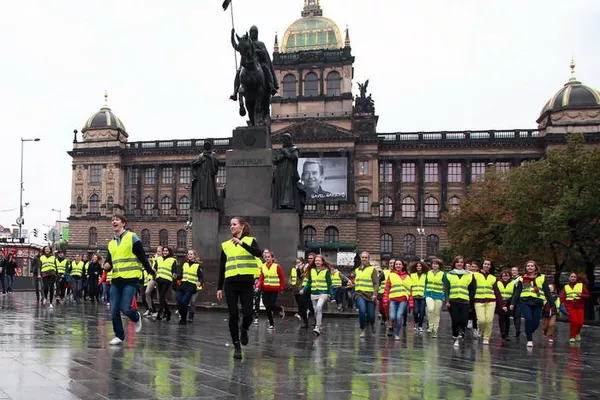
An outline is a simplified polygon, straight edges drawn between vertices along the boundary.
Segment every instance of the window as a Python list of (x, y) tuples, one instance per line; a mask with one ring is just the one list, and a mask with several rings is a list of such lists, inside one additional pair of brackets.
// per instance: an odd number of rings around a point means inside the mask
[(412, 183), (416, 182), (416, 167), (415, 163), (402, 163), (402, 183)]
[(310, 242), (315, 242), (316, 240), (316, 229), (310, 226), (308, 226), (303, 229), (303, 237), (304, 245), (308, 247)]
[(190, 208), (190, 199), (186, 196), (182, 196), (179, 200), (178, 207), (179, 213), (184, 215), (188, 213)]
[(450, 213), (456, 213), (460, 211), (460, 199), (456, 196), (454, 196), (450, 198), (449, 203), (449, 209)]
[(283, 78), (282, 82), (283, 90), (282, 97), (285, 98), (295, 98), (297, 97), (296, 78), (293, 74), (288, 74)]
[(91, 165), (90, 168), (90, 179), (91, 183), (100, 183), (101, 181), (101, 177), (102, 165)]
[(106, 208), (108, 213), (112, 213), (112, 210), (114, 205), (114, 201), (112, 196), (109, 196), (107, 199)]
[(434, 183), (438, 182), (439, 178), (439, 176), (438, 163), (425, 163), (425, 177), (424, 181), (427, 183)]
[(129, 199), (129, 205), (128, 209), (129, 213), (133, 213), (133, 212), (137, 207), (137, 200), (135, 196), (131, 196)]
[(337, 228), (335, 227), (329, 227), (325, 229), (324, 236), (324, 241), (327, 243), (335, 243), (339, 242), (339, 232)]
[(405, 256), (414, 256), (415, 254), (415, 246), (416, 240), (415, 236), (411, 234), (406, 234), (403, 239), (404, 253)]
[(143, 246), (146, 247), (150, 247), (151, 242), (151, 238), (149, 229), (143, 229), (141, 232), (141, 241)]
[(153, 185), (156, 183), (155, 176), (155, 168), (153, 167), (149, 167), (145, 169), (144, 174), (144, 183), (147, 185)]
[(506, 174), (510, 169), (510, 162), (498, 162), (494, 164), (496, 169), (499, 173)]
[(177, 233), (177, 248), (186, 248), (187, 246), (187, 231), (183, 229), (179, 229)]
[(168, 212), (171, 208), (172, 206), (172, 201), (170, 197), (168, 196), (164, 196), (161, 200), (160, 205), (160, 209), (163, 214)]
[(76, 200), (76, 211), (78, 212), (82, 212), (83, 206), (82, 199), (79, 195)]
[(319, 95), (318, 84), (318, 78), (316, 74), (311, 72), (312, 73), (308, 73), (305, 77), (304, 88), (304, 96), (317, 96)]
[(341, 96), (341, 78), (340, 74), (336, 71), (331, 71), (333, 72), (329, 72), (326, 78), (326, 94), (329, 96)]
[(325, 210), (328, 211), (339, 211), (339, 203), (336, 201), (327, 201), (325, 204)]
[(304, 206), (304, 211), (308, 213), (312, 213), (316, 212), (316, 203), (314, 202), (306, 202)]
[(484, 181), (485, 179), (485, 170), (486, 164), (482, 162), (473, 162), (471, 165), (471, 181), (473, 182), (477, 182)]
[(168, 231), (165, 229), (161, 229), (159, 232), (159, 245), (162, 246), (168, 246)]
[(96, 194), (91, 195), (89, 200), (90, 204), (90, 212), (95, 213), (99, 213), (100, 211), (100, 199), (98, 195)]
[(416, 216), (416, 201), (411, 197), (406, 197), (402, 200), (401, 209), (401, 214), (402, 218), (415, 218)]
[(358, 175), (368, 175), (369, 173), (369, 166), (370, 162), (368, 161), (359, 161), (358, 164)]
[(449, 163), (448, 166), (448, 182), (451, 183), (461, 183), (462, 181), (462, 164), (460, 163)]
[(359, 195), (358, 198), (358, 212), (361, 213), (367, 213), (370, 211), (369, 200), (369, 196), (367, 195)]
[(392, 170), (393, 166), (391, 162), (381, 162), (379, 166), (379, 182), (382, 183), (390, 183), (393, 181), (392, 178)]
[(191, 183), (191, 167), (181, 167), (180, 169), (179, 182), (181, 184), (187, 184)]
[(154, 207), (154, 199), (150, 196), (149, 196), (144, 199), (143, 209), (145, 215), (151, 215)]
[(393, 238), (391, 234), (386, 233), (381, 236), (380, 240), (381, 252), (384, 253), (392, 253), (393, 245)]
[(392, 216), (393, 208), (393, 203), (390, 197), (385, 197), (380, 200), (379, 209), (379, 213), (380, 217), (390, 217)]
[(163, 167), (162, 170), (161, 183), (164, 184), (172, 184), (173, 182), (173, 168), (171, 167)]
[(97, 246), (98, 240), (97, 228), (93, 227), (90, 227), (88, 231), (88, 242), (89, 246)]
[(226, 183), (226, 167), (220, 165), (217, 173), (216, 180), (217, 186), (220, 187), (224, 186)]
[(439, 237), (436, 235), (431, 234), (427, 238), (427, 255), (430, 256), (436, 256), (439, 250)]
[(430, 197), (425, 200), (425, 218), (439, 218), (439, 203), (437, 199), (433, 197)]
[(139, 174), (139, 169), (137, 168), (131, 168), (129, 169), (128, 170), (127, 181), (128, 185), (136, 185), (138, 184)]

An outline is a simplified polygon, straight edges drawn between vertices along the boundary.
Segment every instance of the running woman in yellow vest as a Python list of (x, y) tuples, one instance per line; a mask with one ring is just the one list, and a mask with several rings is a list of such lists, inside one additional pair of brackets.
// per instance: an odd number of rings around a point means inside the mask
[(345, 275), (340, 272), (333, 264), (329, 266), (332, 282), (332, 287), (335, 301), (337, 305), (337, 311), (343, 311), (344, 296), (343, 285), (347, 284), (349, 278)]
[[(387, 318), (388, 314), (382, 300), (385, 287), (388, 278), (390, 273), (393, 269), (393, 264), (391, 259), (384, 268), (379, 271), (380, 280), (379, 284), (378, 297), (378, 310), (380, 315), (381, 321), (381, 325), (385, 326), (387, 322)], [(390, 322), (388, 331), (390, 337), (392, 334), (392, 327)]]
[[(142, 315), (147, 316), (157, 317), (158, 315), (154, 301), (154, 295), (156, 287), (156, 281), (152, 275), (148, 274), (149, 281), (147, 282), (144, 293), (148, 310)], [(163, 247), (159, 245), (156, 249), (156, 252), (154, 256), (151, 264), (154, 271), (157, 271), (158, 267), (158, 262), (163, 259), (162, 255)]]
[(262, 265), (256, 291), (262, 291), (262, 295), (263, 303), (266, 309), (269, 325), (268, 329), (273, 331), (274, 327), (273, 312), (278, 312), (283, 319), (285, 316), (285, 311), (283, 306), (277, 304), (277, 298), (279, 293), (283, 292), (285, 285), (285, 276), (282, 268), (276, 261), (273, 253), (270, 250), (266, 249), (262, 251), (265, 261)]
[(188, 250), (185, 262), (182, 267), (181, 272), (176, 279), (181, 280), (181, 284), (178, 289), (177, 294), (177, 306), (180, 317), (179, 325), (187, 325), (188, 306), (192, 296), (198, 290), (198, 284), (204, 281), (196, 250)]
[(411, 296), (413, 300), (413, 305), (414, 329), (423, 332), (423, 323), (425, 315), (425, 310), (426, 306), (424, 293), (428, 267), (424, 261), (418, 261), (411, 263), (410, 268), (412, 284), (412, 289)]
[[(43, 290), (43, 299), (42, 304), (44, 305), (49, 304), (49, 308), (53, 308), (52, 304), (54, 296), (54, 286), (56, 278), (56, 261), (55, 257), (52, 253), (52, 248), (49, 246), (45, 246), (42, 250), (42, 255), (40, 256), (41, 268), (41, 275)], [(50, 297), (48, 304), (48, 296)]]
[(141, 314), (132, 308), (132, 301), (142, 278), (142, 268), (150, 274), (154, 274), (146, 256), (142, 243), (137, 236), (126, 228), (127, 221), (123, 215), (113, 215), (111, 223), (115, 236), (108, 244), (108, 254), (103, 267), (106, 271), (112, 272), (110, 295), (113, 329), (116, 336), (109, 343), (113, 345), (119, 345), (123, 342), (125, 335), (121, 318), (121, 312), (135, 323), (135, 331), (139, 332), (142, 327), (142, 321)]
[(83, 291), (83, 277), (85, 274), (85, 267), (80, 254), (76, 254), (74, 260), (71, 265), (71, 276), (73, 280), (73, 284), (74, 288), (73, 290), (75, 302), (79, 304), (81, 302)]
[(295, 262), (295, 266), (291, 270), (289, 283), (292, 289), (295, 299), (297, 306), (298, 311), (297, 316), (303, 323), (301, 328), (308, 329), (308, 323), (307, 308), (306, 301), (304, 295), (300, 292), (305, 282), (305, 270), (304, 266), (305, 262), (302, 258), (297, 258)]
[(406, 270), (405, 263), (399, 259), (394, 261), (395, 263), (392, 271), (391, 271), (385, 284), (383, 297), (382, 301), (385, 307), (388, 311), (390, 325), (393, 329), (392, 333), (395, 340), (400, 340), (399, 332), (404, 323), (402, 322), (404, 311), (408, 306), (408, 300), (410, 296), (412, 285), (412, 281)]
[[(549, 288), (552, 295), (552, 301), (546, 301), (542, 310), (542, 323), (541, 321), (543, 335), (547, 336), (549, 345), (550, 344), (554, 343), (554, 336), (556, 320), (559, 310), (566, 311), (561, 304), (558, 293), (554, 284), (548, 284)], [(553, 304), (556, 307), (552, 307)]]
[(512, 313), (509, 309), (514, 292), (514, 281), (511, 280), (511, 273), (508, 269), (501, 272), (501, 279), (496, 282), (496, 287), (502, 298), (502, 303), (498, 313), (499, 317), (499, 323), (502, 339), (506, 341), (509, 340), (509, 335)]
[(452, 333), (455, 347), (460, 347), (459, 338), (464, 339), (466, 329), (468, 321), (472, 298), (472, 286), (473, 275), (465, 269), (465, 264), (463, 256), (456, 256), (453, 261), (452, 265), (453, 269), (447, 273), (444, 278), (446, 303), (446, 306), (450, 313), (452, 324)]
[(572, 272), (569, 276), (569, 280), (568, 284), (564, 286), (560, 296), (560, 300), (564, 305), (568, 314), (570, 323), (570, 342), (581, 341), (580, 333), (584, 323), (584, 316), (585, 300), (589, 298), (589, 293), (582, 281), (576, 273)]
[(66, 279), (65, 277), (68, 266), (68, 261), (64, 254), (64, 250), (57, 250), (56, 261), (57, 278), (56, 291), (56, 302), (57, 304), (64, 301), (66, 285)]
[(354, 286), (355, 290), (354, 296), (359, 313), (360, 337), (364, 338), (366, 335), (365, 331), (368, 324), (371, 328), (371, 332), (375, 334), (375, 317), (377, 298), (379, 287), (379, 274), (376, 268), (370, 264), (370, 254), (364, 250), (360, 255), (361, 261), (361, 265), (355, 269), (355, 282)]
[(306, 283), (301, 292), (310, 291), (312, 304), (315, 311), (316, 324), (313, 331), (316, 335), (320, 335), (322, 330), (323, 307), (328, 300), (333, 297), (331, 277), (328, 264), (322, 255), (318, 254), (314, 258), (315, 267), (311, 269)]
[(159, 302), (159, 308), (158, 315), (155, 319), (159, 320), (166, 319), (166, 321), (170, 321), (171, 313), (167, 300), (171, 291), (173, 280), (177, 273), (177, 262), (170, 248), (166, 246), (163, 246), (162, 251), (162, 258), (158, 260), (157, 265), (156, 280), (158, 288)]
[[(248, 345), (248, 330), (253, 320), (253, 304), (254, 278), (258, 263), (257, 259), (262, 255), (262, 251), (258, 245), (256, 239), (252, 237), (250, 225), (242, 217), (233, 217), (230, 222), (230, 231), (232, 235), (232, 239), (222, 242), (221, 249), (219, 276), (216, 296), (219, 301), (226, 297), (229, 314), (229, 328), (234, 348), (234, 359), (242, 359), (241, 345)], [(240, 335), (238, 302), (241, 303), (243, 316)]]
[[(521, 313), (525, 319), (525, 327), (527, 339), (527, 348), (533, 348), (533, 332), (539, 327), (542, 309), (545, 299), (552, 299), (552, 295), (548, 286), (548, 282), (545, 276), (539, 272), (539, 268), (535, 261), (531, 260), (526, 263), (526, 273), (520, 277), (515, 287), (514, 295), (510, 306), (511, 310), (517, 307), (520, 309)], [(555, 303), (550, 306), (556, 308)]]
[(492, 334), (494, 316), (497, 308), (501, 307), (502, 303), (502, 298), (497, 288), (496, 283), (497, 279), (492, 273), (492, 263), (490, 259), (485, 259), (482, 265), (481, 272), (476, 272), (473, 274), (474, 286), (475, 291), (473, 300), (479, 328), (482, 336), (484, 345), (488, 345)]
[(445, 300), (444, 283), (445, 274), (441, 269), (444, 263), (439, 259), (434, 259), (432, 262), (432, 266), (431, 270), (427, 272), (424, 293), (427, 309), (427, 315), (429, 327), (428, 332), (431, 332), (433, 338), (436, 338), (438, 334), (441, 310)]

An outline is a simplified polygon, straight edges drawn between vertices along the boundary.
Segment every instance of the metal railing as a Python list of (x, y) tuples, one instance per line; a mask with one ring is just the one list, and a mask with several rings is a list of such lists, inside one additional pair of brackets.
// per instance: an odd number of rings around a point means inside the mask
[(216, 138), (212, 139), (194, 139), (172, 140), (141, 141), (137, 142), (130, 142), (126, 144), (129, 149), (148, 149), (171, 148), (175, 147), (179, 148), (202, 147), (205, 141), (211, 141), (215, 148), (227, 148), (231, 147), (231, 138)]
[(433, 141), (454, 141), (458, 140), (463, 141), (476, 140), (519, 139), (534, 138), (539, 137), (539, 130), (535, 129), (520, 129), (515, 130), (499, 130), (477, 131), (425, 132), (403, 133), (392, 133), (378, 134), (379, 142), (403, 142), (416, 141), (420, 142)]

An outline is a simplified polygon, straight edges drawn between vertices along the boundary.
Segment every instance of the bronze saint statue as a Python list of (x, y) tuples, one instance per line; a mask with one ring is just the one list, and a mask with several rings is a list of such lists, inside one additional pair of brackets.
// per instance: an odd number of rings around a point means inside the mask
[(301, 197), (302, 193), (298, 185), (300, 178), (298, 171), (298, 167), (299, 151), (292, 141), (292, 136), (288, 133), (284, 133), (282, 136), (283, 145), (281, 149), (277, 149), (273, 151), (273, 163), (275, 167), (273, 179), (273, 200), (275, 209), (283, 209), (296, 210), (301, 213), (303, 200)]
[(197, 160), (192, 163), (192, 188), (191, 192), (192, 204), (192, 210), (197, 211), (210, 209), (219, 210), (219, 202), (217, 190), (216, 179), (219, 167), (219, 162), (214, 151), (212, 151), (212, 144), (207, 141), (204, 144), (204, 150)]

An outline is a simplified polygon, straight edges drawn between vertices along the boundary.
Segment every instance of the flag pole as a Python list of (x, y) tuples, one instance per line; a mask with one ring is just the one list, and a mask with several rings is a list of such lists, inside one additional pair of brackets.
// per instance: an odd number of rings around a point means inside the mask
[[(233, 5), (233, 1), (231, 1), (230, 4), (231, 21), (232, 25), (232, 29), (234, 29), (234, 22)], [(234, 50), (235, 68), (236, 73), (238, 69), (237, 53), (237, 51), (235, 48)]]

